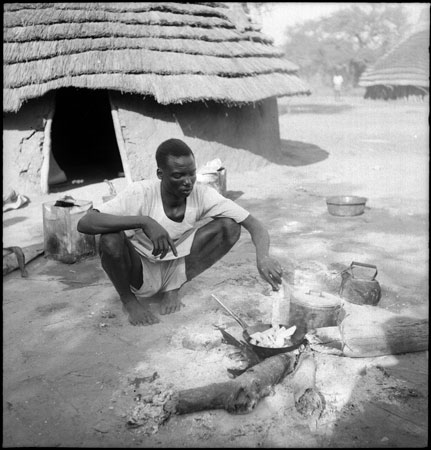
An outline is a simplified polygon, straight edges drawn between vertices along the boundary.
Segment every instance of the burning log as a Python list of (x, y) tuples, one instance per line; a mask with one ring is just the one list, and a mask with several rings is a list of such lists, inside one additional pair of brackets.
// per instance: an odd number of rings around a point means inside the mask
[(292, 379), (293, 392), (294, 392), (295, 407), (300, 414), (306, 417), (312, 417), (319, 418), (324, 408), (325, 402), (324, 397), (316, 387), (315, 383), (316, 377), (316, 366), (312, 352), (307, 354), (303, 354), (303, 358), (294, 373)]
[[(324, 407), (324, 398), (315, 386), (315, 379), (316, 367), (313, 356), (308, 347), (303, 353), (293, 352), (285, 353), (270, 357), (254, 365), (236, 378), (227, 382), (215, 383), (206, 386), (174, 392), (172, 386), (165, 388), (156, 386), (147, 388), (142, 392), (147, 392), (146, 399), (140, 392), (134, 400), (136, 403), (127, 416), (127, 428), (135, 428), (142, 427), (145, 434), (152, 434), (174, 414), (181, 415), (205, 410), (224, 409), (231, 413), (244, 414), (251, 412), (262, 398), (270, 394), (272, 387), (281, 381), (287, 374), (293, 374), (289, 381), (292, 385), (296, 410), (305, 418), (317, 421)], [(154, 380), (156, 372), (153, 376), (134, 380), (140, 382), (144, 380), (151, 384)]]
[(170, 414), (186, 414), (205, 410), (224, 409), (231, 413), (238, 414), (245, 414), (251, 412), (261, 399), (269, 395), (272, 387), (280, 382), (290, 373), (294, 373), (292, 380), (296, 408), (304, 416), (315, 414), (318, 408), (320, 414), (323, 408), (322, 396), (315, 386), (315, 376), (316, 368), (312, 355), (307, 352), (298, 354), (293, 352), (276, 355), (268, 358), (255, 365), (233, 380), (180, 391), (173, 395), (165, 405), (165, 410)]
[(171, 398), (171, 403), (165, 406), (173, 413), (180, 414), (185, 414), (204, 410), (219, 409), (224, 409), (231, 413), (243, 414), (248, 413), (253, 410), (261, 398), (269, 395), (271, 387), (277, 384), (289, 373), (293, 372), (297, 358), (295, 354), (284, 353), (266, 359), (250, 368), (235, 379), (226, 382), (216, 383), (196, 388), (179, 391)]

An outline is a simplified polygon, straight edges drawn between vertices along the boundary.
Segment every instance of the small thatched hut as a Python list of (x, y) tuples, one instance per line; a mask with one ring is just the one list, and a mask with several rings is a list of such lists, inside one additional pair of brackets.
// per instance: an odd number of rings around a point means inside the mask
[(429, 47), (430, 41), (429, 10), (425, 10), (420, 19), (413, 33), (397, 45), (363, 73), (359, 81), (359, 86), (366, 88), (364, 98), (379, 99), (390, 99), (407, 98), (410, 96), (418, 96), (423, 97), (429, 93)]
[(277, 97), (310, 94), (309, 88), (297, 75), (298, 67), (285, 59), (283, 54), (246, 17), (238, 4), (209, 3), (161, 3), (4, 3), (4, 125), (3, 138), (4, 186), (12, 187), (22, 193), (49, 192), (49, 186), (61, 180), (62, 170), (69, 179), (92, 177), (93, 182), (114, 177), (123, 171), (128, 182), (155, 176), (154, 152), (161, 141), (172, 137), (181, 138), (195, 150), (198, 166), (219, 157), (228, 171), (247, 170), (276, 159), (280, 151)]

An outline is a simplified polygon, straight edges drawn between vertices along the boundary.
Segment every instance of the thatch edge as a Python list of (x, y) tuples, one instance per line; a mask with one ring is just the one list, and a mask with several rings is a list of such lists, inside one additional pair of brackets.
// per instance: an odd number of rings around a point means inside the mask
[[(28, 86), (16, 89), (4, 89), (4, 99), (3, 106), (4, 112), (17, 112), (26, 101), (43, 96), (49, 92), (64, 87), (112, 90), (142, 96), (153, 96), (158, 103), (165, 105), (172, 103), (177, 104), (198, 101), (212, 101), (233, 106), (238, 106), (258, 102), (271, 97), (280, 97), (302, 95), (310, 95), (311, 91), (308, 85), (295, 75), (277, 74), (240, 78), (233, 80), (215, 76), (161, 75), (96, 75), (65, 78), (38, 85)], [(171, 87), (176, 85), (177, 89)]]

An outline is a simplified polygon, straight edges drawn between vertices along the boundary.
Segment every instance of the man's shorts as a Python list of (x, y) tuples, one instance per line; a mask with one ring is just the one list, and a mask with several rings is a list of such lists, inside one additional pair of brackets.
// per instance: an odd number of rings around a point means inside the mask
[(185, 258), (190, 252), (197, 228), (195, 228), (186, 233), (183, 237), (176, 241), (177, 257), (170, 250), (162, 261), (159, 257), (155, 257), (151, 254), (152, 248), (142, 246), (142, 239), (139, 243), (132, 239), (131, 242), (141, 259), (143, 275), (143, 284), (139, 290), (130, 285), (132, 293), (139, 297), (150, 297), (159, 292), (165, 292), (178, 289), (187, 281), (185, 265)]
[(143, 256), (140, 255), (142, 265), (143, 277), (143, 283), (140, 289), (137, 289), (132, 286), (130, 286), (132, 293), (139, 297), (150, 297), (159, 292), (164, 292), (178, 289), (187, 281), (185, 269), (185, 257), (166, 261), (152, 262)]

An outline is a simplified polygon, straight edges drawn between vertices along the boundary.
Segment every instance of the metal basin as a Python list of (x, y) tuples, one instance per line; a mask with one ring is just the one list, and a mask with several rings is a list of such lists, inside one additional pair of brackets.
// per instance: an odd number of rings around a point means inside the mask
[(363, 214), (365, 209), (367, 198), (363, 197), (353, 196), (333, 196), (326, 199), (328, 211), (331, 214), (337, 216), (355, 216)]

